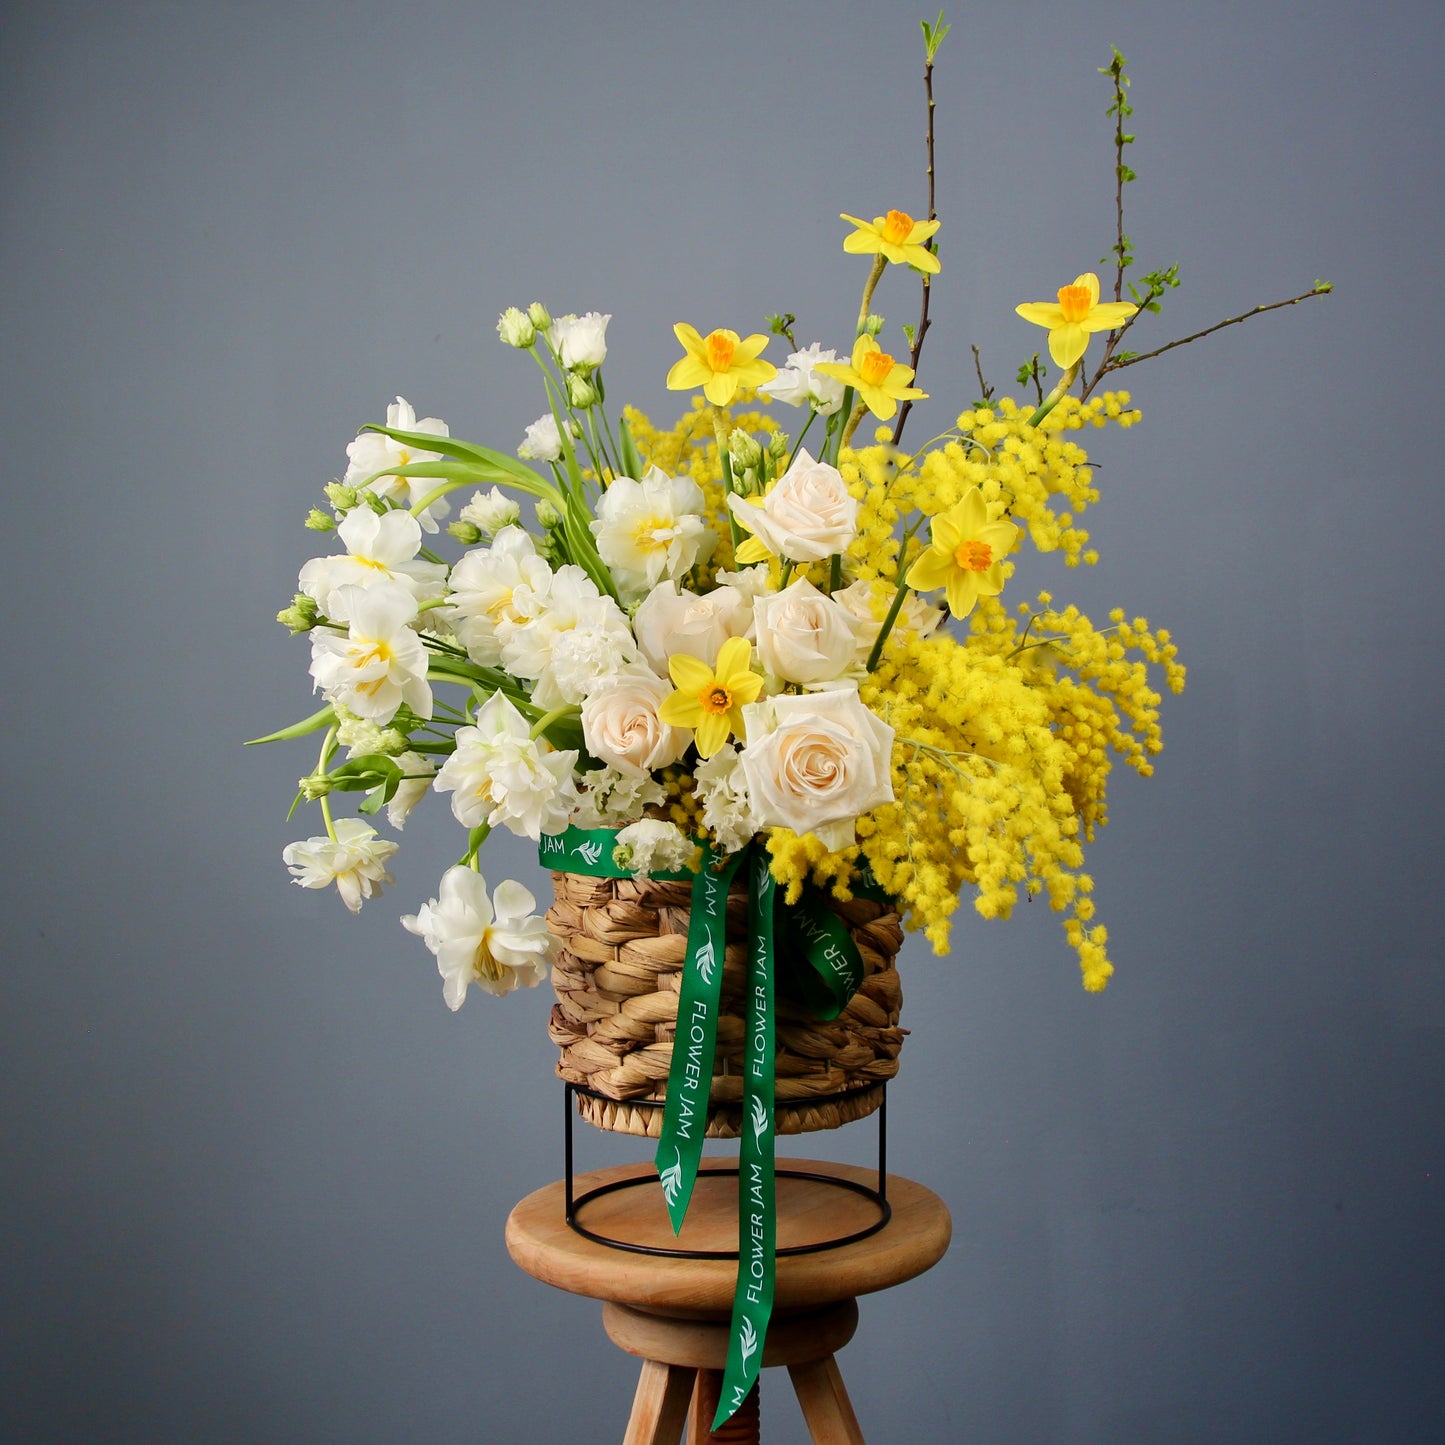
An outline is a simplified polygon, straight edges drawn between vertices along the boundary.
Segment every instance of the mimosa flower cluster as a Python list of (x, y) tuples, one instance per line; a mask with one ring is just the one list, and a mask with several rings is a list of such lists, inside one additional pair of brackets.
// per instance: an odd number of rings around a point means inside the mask
[[(868, 221), (853, 218), (842, 249), (869, 262), (857, 327), (798, 345), (781, 317), (772, 335), (677, 323), (668, 387), (701, 393), (672, 429), (605, 404), (609, 314), (553, 316), (539, 304), (502, 313), (500, 340), (537, 363), (548, 407), (503, 452), (460, 440), (401, 398), (347, 447), (348, 468), (307, 523), (339, 544), (301, 569), (296, 597), (279, 619), (311, 642), (310, 677), (325, 706), (275, 739), (320, 733), (320, 753), (297, 798), (319, 805), (324, 832), (288, 846), (284, 857), (298, 885), (336, 888), (353, 913), (392, 881), (380, 820), (399, 832), (416, 808), (449, 809), (466, 843), (433, 897), (401, 920), (435, 955), (452, 1009), (473, 985), (497, 994), (542, 979), (551, 945), (530, 891), (510, 879), (489, 892), (477, 860), (494, 827), (534, 840), (573, 828), (615, 830), (614, 866), (638, 873), (696, 868), (759, 839), (791, 901), (810, 883), (846, 896), (866, 870), (941, 954), (962, 892), (984, 917), (1006, 917), (1020, 896), (1042, 894), (1061, 915), (1088, 989), (1101, 989), (1112, 971), (1083, 852), (1107, 817), (1106, 786), (1116, 757), (1146, 776), (1160, 747), (1157, 686), (1183, 686), (1170, 636), (1120, 612), (1104, 628), (1045, 593), (1007, 600), (1025, 546), (1072, 566), (1097, 561), (1079, 517), (1099, 498), (1080, 432), (1138, 420), (1124, 392), (1079, 401), (1062, 390), (1032, 409), (1005, 399), (967, 406), (946, 433), (914, 452), (897, 442), (906, 409), (927, 395), (914, 384), (917, 355), (891, 354), (870, 303), (887, 267), (934, 276), (938, 225), (894, 210)], [(1098, 280), (1088, 274), (1019, 314), (1049, 329), (1054, 359), (1075, 368), (1092, 332), (1119, 325), (1134, 307), (1098, 301)], [(337, 794), (358, 794), (360, 817), (334, 817)], [(882, 426), (866, 445), (855, 438), (867, 418)], [(765, 356), (778, 335), (790, 348), (776, 364)]]

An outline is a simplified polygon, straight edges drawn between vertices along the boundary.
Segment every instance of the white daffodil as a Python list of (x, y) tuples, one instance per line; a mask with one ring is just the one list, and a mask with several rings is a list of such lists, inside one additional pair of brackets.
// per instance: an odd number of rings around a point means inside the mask
[[(360, 488), (364, 486), (377, 495), (410, 509), (437, 485), (437, 479), (421, 476), (400, 477), (387, 474), (391, 468), (443, 460), (441, 453), (417, 449), (375, 432), (362, 432), (347, 446), (348, 466), (342, 479), (344, 486)], [(413, 407), (399, 395), (395, 403), (388, 406), (386, 423), (389, 428), (449, 437), (448, 425), (436, 417), (417, 418)], [(432, 504), (419, 517), (422, 528), (430, 533), (438, 530), (438, 519), (448, 514), (449, 504), (442, 500)]]
[(452, 792), (452, 813), (465, 828), (502, 825), (517, 835), (539, 840), (542, 832), (555, 833), (563, 831), (578, 797), (572, 771), (578, 756), (576, 750), (543, 752), (543, 744), (531, 737), (527, 720), (501, 692), (494, 693), (477, 712), (475, 726), (460, 727), (455, 733), (456, 751), (447, 758), (432, 784), (438, 792)]
[(514, 590), (510, 617), (499, 617), (496, 630), (504, 666), (512, 675), (534, 681), (532, 700), (545, 709), (580, 704), (584, 696), (640, 657), (625, 615), (611, 597), (604, 596), (580, 567), (566, 564), (551, 576), (545, 590), (521, 584)]
[(520, 505), (516, 500), (502, 493), (495, 485), (489, 493), (475, 492), (470, 501), (459, 511), (459, 520), (471, 523), (490, 538), (507, 527), (516, 524), (520, 518)]
[(391, 826), (401, 831), (411, 811), (430, 788), (436, 772), (435, 765), (426, 757), (413, 751), (408, 751), (397, 756), (396, 761), (404, 774), (386, 808), (387, 817)]
[(706, 505), (702, 490), (687, 477), (672, 478), (653, 465), (640, 481), (625, 476), (613, 479), (597, 505), (598, 519), (591, 524), (599, 552), (625, 595), (641, 597), (664, 579), (678, 579), (699, 560), (710, 555), (717, 538), (701, 517)]
[(290, 844), (283, 850), (283, 859), (298, 886), (317, 889), (335, 884), (346, 907), (353, 913), (359, 913), (363, 901), (395, 881), (383, 865), (399, 849), (396, 843), (379, 839), (375, 830), (357, 818), (342, 818), (334, 824), (335, 838), (321, 836)]
[(516, 448), (519, 458), (549, 462), (558, 460), (562, 455), (563, 447), (556, 418), (548, 412), (526, 427), (523, 442)]
[(497, 532), (491, 547), (470, 550), (453, 567), (450, 580), (450, 606), (444, 610), (446, 617), (472, 661), (484, 666), (494, 666), (501, 661), (502, 649), (498, 631), (499, 624), (519, 620), (513, 602), (518, 589), (531, 596), (545, 596), (550, 587), (552, 574), (545, 560), (538, 555), (530, 535), (518, 527), (508, 525)]
[(335, 615), (329, 604), (330, 594), (341, 585), (368, 587), (387, 580), (405, 587), (419, 602), (441, 596), (445, 586), (446, 567), (442, 564), (416, 560), (422, 537), (420, 524), (407, 510), (393, 510), (379, 515), (368, 506), (358, 506), (349, 512), (336, 530), (348, 553), (314, 559), (303, 565), (297, 582), (301, 591), (315, 600), (325, 613)]
[(404, 702), (418, 718), (429, 719), (432, 714), (432, 695), (427, 679), (428, 659), (421, 637), (409, 626), (419, 614), (416, 599), (399, 584), (389, 581), (367, 588), (346, 585), (332, 590), (329, 604), (336, 619), (349, 625), (345, 636), (325, 626), (313, 629), (311, 672), (316, 684), (330, 700), (343, 705), (358, 716), (385, 725)]
[(569, 371), (591, 371), (600, 366), (606, 358), (605, 332), (612, 315), (590, 312), (581, 316), (571, 315), (555, 318), (548, 333), (551, 343), (558, 353), (562, 366)]
[(489, 898), (484, 877), (470, 868), (455, 865), (442, 876), (438, 898), (431, 899), (414, 914), (401, 917), (404, 928), (422, 938), (437, 960), (446, 1005), (455, 1012), (460, 1008), (472, 983), (495, 995), (505, 995), (520, 986), (533, 987), (545, 978), (554, 946), (543, 919), (535, 915), (536, 899), (524, 886), (510, 879), (500, 884)]
[(816, 413), (826, 416), (834, 414), (841, 407), (846, 384), (838, 378), (821, 373), (815, 369), (819, 363), (837, 363), (836, 351), (830, 349), (824, 350), (818, 342), (807, 348), (789, 355), (786, 367), (780, 369), (774, 378), (758, 387), (759, 392), (777, 401), (794, 406), (809, 405)]

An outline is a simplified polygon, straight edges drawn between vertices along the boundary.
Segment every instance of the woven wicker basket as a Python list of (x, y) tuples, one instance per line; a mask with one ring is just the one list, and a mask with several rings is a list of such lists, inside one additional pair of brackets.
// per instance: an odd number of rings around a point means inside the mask
[[(577, 1096), (582, 1118), (605, 1130), (657, 1137), (665, 1111), (647, 1105), (665, 1100), (688, 929), (691, 886), (686, 883), (601, 878), (554, 872), (555, 900), (546, 921), (561, 945), (551, 976), (557, 996), (548, 1031), (561, 1050), (558, 1076), (604, 1097)], [(838, 1019), (823, 1023), (782, 995), (776, 1009), (777, 1132), (796, 1133), (832, 1128), (870, 1114), (881, 1102), (882, 1084), (896, 1074), (904, 1031), (897, 1026), (902, 990), (893, 961), (903, 938), (898, 916), (883, 904), (860, 898), (830, 905), (848, 927), (864, 961), (864, 982)], [(738, 882), (728, 898), (726, 956), (707, 1136), (734, 1137), (739, 1133), (745, 1015), (744, 992), (747, 933), (746, 887)]]

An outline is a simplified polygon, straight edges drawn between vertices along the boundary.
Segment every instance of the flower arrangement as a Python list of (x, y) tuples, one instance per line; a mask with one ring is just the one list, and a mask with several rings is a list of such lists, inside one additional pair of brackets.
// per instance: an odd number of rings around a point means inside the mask
[[(979, 395), (944, 433), (914, 448), (903, 444), (940, 256), (933, 200), (931, 64), (947, 25), (926, 26), (930, 196), (925, 220), (895, 208), (869, 221), (846, 214), (842, 250), (869, 262), (852, 336), (798, 346), (793, 316), (770, 317), (770, 334), (675, 325), (681, 355), (666, 374), (668, 389), (701, 393), (667, 430), (631, 408), (610, 414), (603, 380), (608, 314), (552, 316), (540, 303), (501, 314), (500, 339), (538, 364), (548, 404), (511, 455), (461, 440), (401, 398), (347, 446), (348, 467), (306, 523), (346, 549), (307, 562), (282, 623), (311, 639), (311, 677), (326, 706), (263, 742), (322, 732), (320, 754), (297, 799), (319, 803), (325, 832), (287, 847), (284, 860), (302, 887), (336, 887), (353, 913), (392, 879), (386, 865), (398, 846), (361, 818), (334, 818), (332, 795), (355, 790), (397, 830), (428, 794), (445, 794), (468, 843), (434, 898), (401, 921), (435, 954), (453, 1010), (472, 984), (497, 994), (544, 978), (550, 943), (530, 892), (510, 880), (490, 894), (476, 868), (487, 834), (498, 825), (536, 841), (571, 829), (616, 829), (613, 862), (638, 874), (702, 867), (757, 840), (790, 903), (810, 884), (844, 897), (867, 876), (943, 954), (961, 892), (985, 918), (1007, 918), (1021, 895), (1043, 895), (1060, 915), (1087, 989), (1102, 990), (1113, 971), (1084, 853), (1107, 816), (1107, 787), (1115, 758), (1147, 777), (1161, 746), (1158, 681), (1177, 693), (1185, 678), (1169, 633), (1115, 609), (1104, 627), (1049, 594), (1005, 596), (1025, 546), (1074, 566), (1098, 561), (1080, 518), (1099, 495), (1080, 433), (1139, 421), (1127, 391), (1097, 389), (1105, 376), (1145, 358), (1119, 343), (1179, 280), (1174, 266), (1125, 285), (1134, 253), (1119, 216), (1113, 301), (1090, 271), (1017, 314), (1047, 331), (1047, 352), (1061, 374), (1046, 396), (1038, 353), (1018, 371), (1035, 402), (996, 397), (978, 369)], [(907, 361), (872, 303), (890, 269), (922, 282), (921, 320), (902, 329)], [(1128, 74), (1117, 51), (1111, 65), (1118, 190), (1134, 175), (1125, 163)], [(1094, 334), (1105, 336), (1103, 358), (1091, 376), (1082, 367)], [(433, 546), (443, 527), (464, 550), (449, 563)], [(781, 366), (764, 356), (776, 336), (788, 346)], [(451, 494), (471, 493), (448, 523)], [(1330, 290), (1321, 282), (1281, 307)]]

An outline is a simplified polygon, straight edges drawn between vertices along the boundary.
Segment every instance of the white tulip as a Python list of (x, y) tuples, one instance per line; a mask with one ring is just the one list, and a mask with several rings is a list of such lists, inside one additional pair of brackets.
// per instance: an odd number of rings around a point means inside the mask
[(701, 517), (706, 504), (702, 490), (687, 477), (672, 478), (654, 465), (641, 480), (618, 476), (608, 485), (597, 506), (597, 520), (591, 523), (600, 556), (611, 570), (622, 592), (630, 597), (640, 597), (665, 579), (674, 580), (686, 573), (699, 559), (710, 555), (717, 538)]
[(399, 849), (396, 843), (379, 839), (375, 830), (357, 818), (342, 818), (334, 824), (335, 838), (321, 836), (288, 845), (283, 852), (283, 859), (298, 886), (315, 889), (335, 884), (345, 905), (353, 914), (359, 912), (363, 901), (395, 881), (383, 865)]
[(418, 718), (429, 719), (432, 714), (432, 695), (427, 679), (428, 660), (424, 644), (410, 625), (418, 618), (417, 600), (400, 585), (389, 581), (366, 588), (347, 585), (332, 590), (328, 604), (334, 618), (349, 625), (345, 637), (328, 627), (313, 629), (311, 674), (326, 696), (360, 717), (382, 724), (389, 722), (404, 702)]
[[(379, 496), (410, 508), (436, 487), (438, 479), (424, 476), (400, 477), (386, 474), (392, 467), (443, 461), (442, 454), (396, 441), (377, 432), (363, 432), (347, 447), (348, 467), (342, 479), (344, 486), (360, 488), (364, 486)], [(386, 423), (389, 428), (449, 437), (448, 425), (436, 417), (418, 419), (412, 406), (399, 395), (395, 403), (388, 406)], [(438, 531), (438, 519), (449, 513), (449, 503), (440, 499), (419, 515), (419, 522), (426, 532)]]

